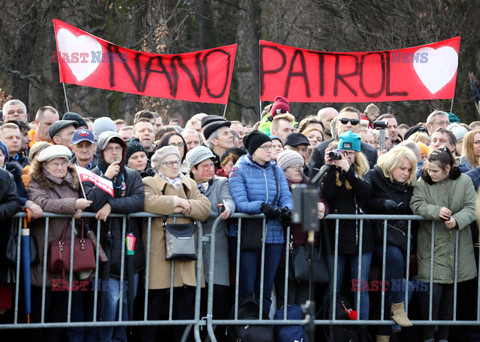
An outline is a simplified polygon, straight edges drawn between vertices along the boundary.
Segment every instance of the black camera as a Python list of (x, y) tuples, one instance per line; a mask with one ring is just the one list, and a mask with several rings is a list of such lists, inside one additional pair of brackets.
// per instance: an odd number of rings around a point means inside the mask
[(386, 121), (375, 121), (373, 124), (374, 128), (377, 129), (386, 129), (388, 125)]
[(331, 150), (328, 154), (329, 158), (333, 160), (338, 160), (342, 159), (342, 152), (339, 150)]

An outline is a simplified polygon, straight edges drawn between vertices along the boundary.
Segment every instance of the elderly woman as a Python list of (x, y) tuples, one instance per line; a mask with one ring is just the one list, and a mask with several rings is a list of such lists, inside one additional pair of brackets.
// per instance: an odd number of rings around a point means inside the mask
[[(177, 148), (173, 146), (165, 146), (156, 151), (152, 159), (152, 166), (158, 173), (153, 177), (147, 177), (143, 179), (145, 190), (145, 199), (144, 210), (150, 213), (162, 215), (183, 214), (186, 218), (177, 218), (175, 223), (190, 223), (194, 220), (205, 221), (209, 216), (211, 205), (209, 200), (201, 194), (194, 180), (184, 177), (180, 172), (181, 156)], [(164, 304), (168, 303), (170, 283), (173, 282), (174, 290), (173, 299), (175, 305), (173, 319), (193, 319), (194, 311), (195, 288), (201, 279), (196, 279), (196, 261), (174, 261), (174, 279), (170, 279), (172, 261), (166, 260), (165, 237), (163, 226), (163, 218), (152, 219), (150, 245), (150, 254), (148, 310), (148, 320), (159, 320)], [(155, 341), (156, 326), (143, 327), (142, 334), (142, 341)], [(179, 341), (183, 333), (184, 327), (175, 327), (175, 338)], [(144, 224), (143, 236), (147, 237), (148, 227)], [(145, 251), (148, 247), (148, 241), (145, 237)], [(167, 222), (172, 223), (173, 219), (169, 218)]]
[[(197, 182), (200, 192), (208, 198), (210, 202), (210, 214), (207, 222), (203, 224), (203, 235), (209, 235), (212, 233), (213, 223), (219, 215), (222, 219), (216, 228), (215, 243), (214, 283), (213, 316), (217, 319), (228, 319), (230, 310), (230, 300), (228, 292), (228, 286), (230, 285), (229, 272), (229, 256), (226, 218), (227, 220), (235, 210), (235, 204), (230, 192), (227, 178), (215, 176), (214, 162), (215, 156), (209, 148), (202, 146), (198, 146), (187, 153), (186, 158), (190, 172), (190, 177)], [(210, 258), (211, 244), (208, 242), (204, 245), (203, 252), (205, 276), (207, 281), (210, 267)]]
[[(28, 192), (29, 199), (40, 206), (44, 212), (72, 215), (76, 218), (80, 218), (83, 210), (90, 206), (91, 201), (79, 197), (80, 183), (74, 168), (67, 164), (71, 157), (71, 152), (67, 147), (60, 145), (53, 145), (41, 151), (37, 160), (32, 164)], [(32, 322), (40, 322), (42, 298), (42, 284), (46, 283), (45, 322), (61, 322), (66, 320), (67, 312), (67, 299), (68, 292), (53, 289), (60, 284), (61, 274), (52, 274), (47, 269), (47, 277), (43, 280), (43, 258), (44, 252), (43, 247), (46, 238), (49, 246), (52, 241), (60, 240), (66, 227), (67, 227), (66, 237), (71, 237), (71, 218), (51, 218), (49, 222), (48, 237), (45, 236), (45, 221), (33, 221), (31, 228), (31, 233), (36, 236), (39, 248), (38, 252), (40, 263), (31, 269), (31, 284), (32, 312), (31, 316)], [(61, 329), (31, 330), (32, 337), (39, 341), (46, 340), (53, 341), (61, 341)]]
[[(282, 214), (281, 208), (286, 210), (293, 208), (292, 197), (284, 173), (271, 159), (273, 146), (271, 138), (265, 134), (255, 130), (244, 137), (243, 141), (248, 153), (240, 158), (236, 164), (235, 170), (230, 173), (230, 191), (234, 199), (238, 211), (247, 214), (266, 214), (266, 221), (265, 260), (263, 294), (263, 306), (265, 314), (269, 312), (271, 303), (271, 293), (274, 280), (281, 257), (285, 239), (282, 225), (280, 221)], [(240, 251), (240, 271), (239, 296), (246, 298), (260, 298), (259, 280), (260, 276), (258, 271), (260, 259), (260, 249), (255, 249), (249, 248)], [(244, 225), (249, 225), (252, 221), (244, 221)], [(245, 235), (245, 229), (241, 232)], [(236, 235), (235, 231), (231, 233)]]

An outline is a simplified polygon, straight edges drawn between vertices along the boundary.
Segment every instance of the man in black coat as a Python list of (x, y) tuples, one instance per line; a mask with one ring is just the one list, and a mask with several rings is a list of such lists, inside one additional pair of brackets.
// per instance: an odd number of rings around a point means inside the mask
[[(103, 220), (101, 242), (110, 260), (103, 265), (100, 274), (102, 274), (101, 293), (107, 299), (102, 299), (101, 318), (105, 321), (114, 321), (118, 320), (117, 312), (119, 307), (120, 285), (120, 279), (122, 260), (121, 255), (122, 249), (125, 244), (125, 237), (123, 233), (123, 218), (111, 218), (109, 213), (128, 214), (143, 211), (145, 196), (144, 187), (139, 173), (135, 170), (125, 167), (124, 162), (126, 150), (126, 144), (116, 132), (107, 131), (100, 134), (96, 148), (97, 166), (91, 171), (112, 181), (114, 189), (114, 197), (90, 182), (84, 183), (87, 200), (93, 200), (89, 210), (97, 212), (96, 219)], [(134, 284), (127, 284), (128, 287), (134, 286), (135, 292), (138, 283), (139, 273), (145, 268), (145, 257), (139, 229), (135, 220), (126, 220), (126, 233), (132, 233), (136, 238), (134, 253)], [(115, 336), (126, 341), (126, 327), (101, 327), (102, 340), (110, 341)], [(123, 320), (133, 319), (127, 315), (128, 309), (126, 290), (124, 286), (123, 303)], [(127, 279), (127, 260), (124, 258), (124, 283)]]
[[(316, 146), (312, 153), (308, 167), (310, 171), (310, 179), (313, 179), (323, 165), (324, 165), (325, 151), (328, 146), (332, 141), (337, 140), (339, 135), (347, 131), (351, 131), (357, 134), (360, 127), (360, 113), (355, 107), (345, 107), (340, 112), (336, 119), (336, 128), (333, 139), (328, 140)], [(361, 143), (361, 151), (366, 157), (371, 168), (373, 168), (377, 161), (377, 152), (375, 148), (365, 143)]]

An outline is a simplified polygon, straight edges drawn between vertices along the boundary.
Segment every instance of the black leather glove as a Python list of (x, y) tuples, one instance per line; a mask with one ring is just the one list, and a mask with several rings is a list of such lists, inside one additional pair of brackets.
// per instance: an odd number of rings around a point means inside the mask
[(268, 203), (265, 202), (261, 204), (260, 208), (261, 212), (265, 215), (267, 219), (274, 219), (278, 218), (281, 214), (281, 210), (280, 208), (276, 208), (272, 205)]
[(282, 226), (287, 227), (291, 225), (292, 221), (292, 212), (289, 208), (285, 207), (284, 206), (281, 210), (280, 223), (281, 221)]
[(384, 201), (384, 207), (386, 212), (392, 214), (394, 214), (398, 212), (398, 207), (396, 202), (392, 200), (388, 199)]

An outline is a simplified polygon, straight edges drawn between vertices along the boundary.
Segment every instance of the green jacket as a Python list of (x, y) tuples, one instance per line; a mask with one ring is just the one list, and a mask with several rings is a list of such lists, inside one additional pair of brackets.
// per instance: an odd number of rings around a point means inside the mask
[[(475, 208), (476, 194), (471, 179), (454, 167), (449, 179), (438, 183), (433, 183), (428, 175), (424, 173), (415, 187), (411, 201), (410, 206), (414, 214), (422, 215), (428, 221), (420, 221), (420, 227), (418, 233), (417, 251), (418, 267), (418, 280), (430, 282), (430, 263), (432, 228), (432, 221), (435, 222), (433, 271), (433, 283), (453, 284), (455, 274), (455, 243), (457, 230), (459, 239), (458, 264), (458, 282), (469, 280), (477, 276), (474, 254), (474, 248), (469, 224), (475, 220)], [(439, 217), (439, 212), (442, 207), (450, 208), (457, 223), (457, 227), (449, 229)]]

